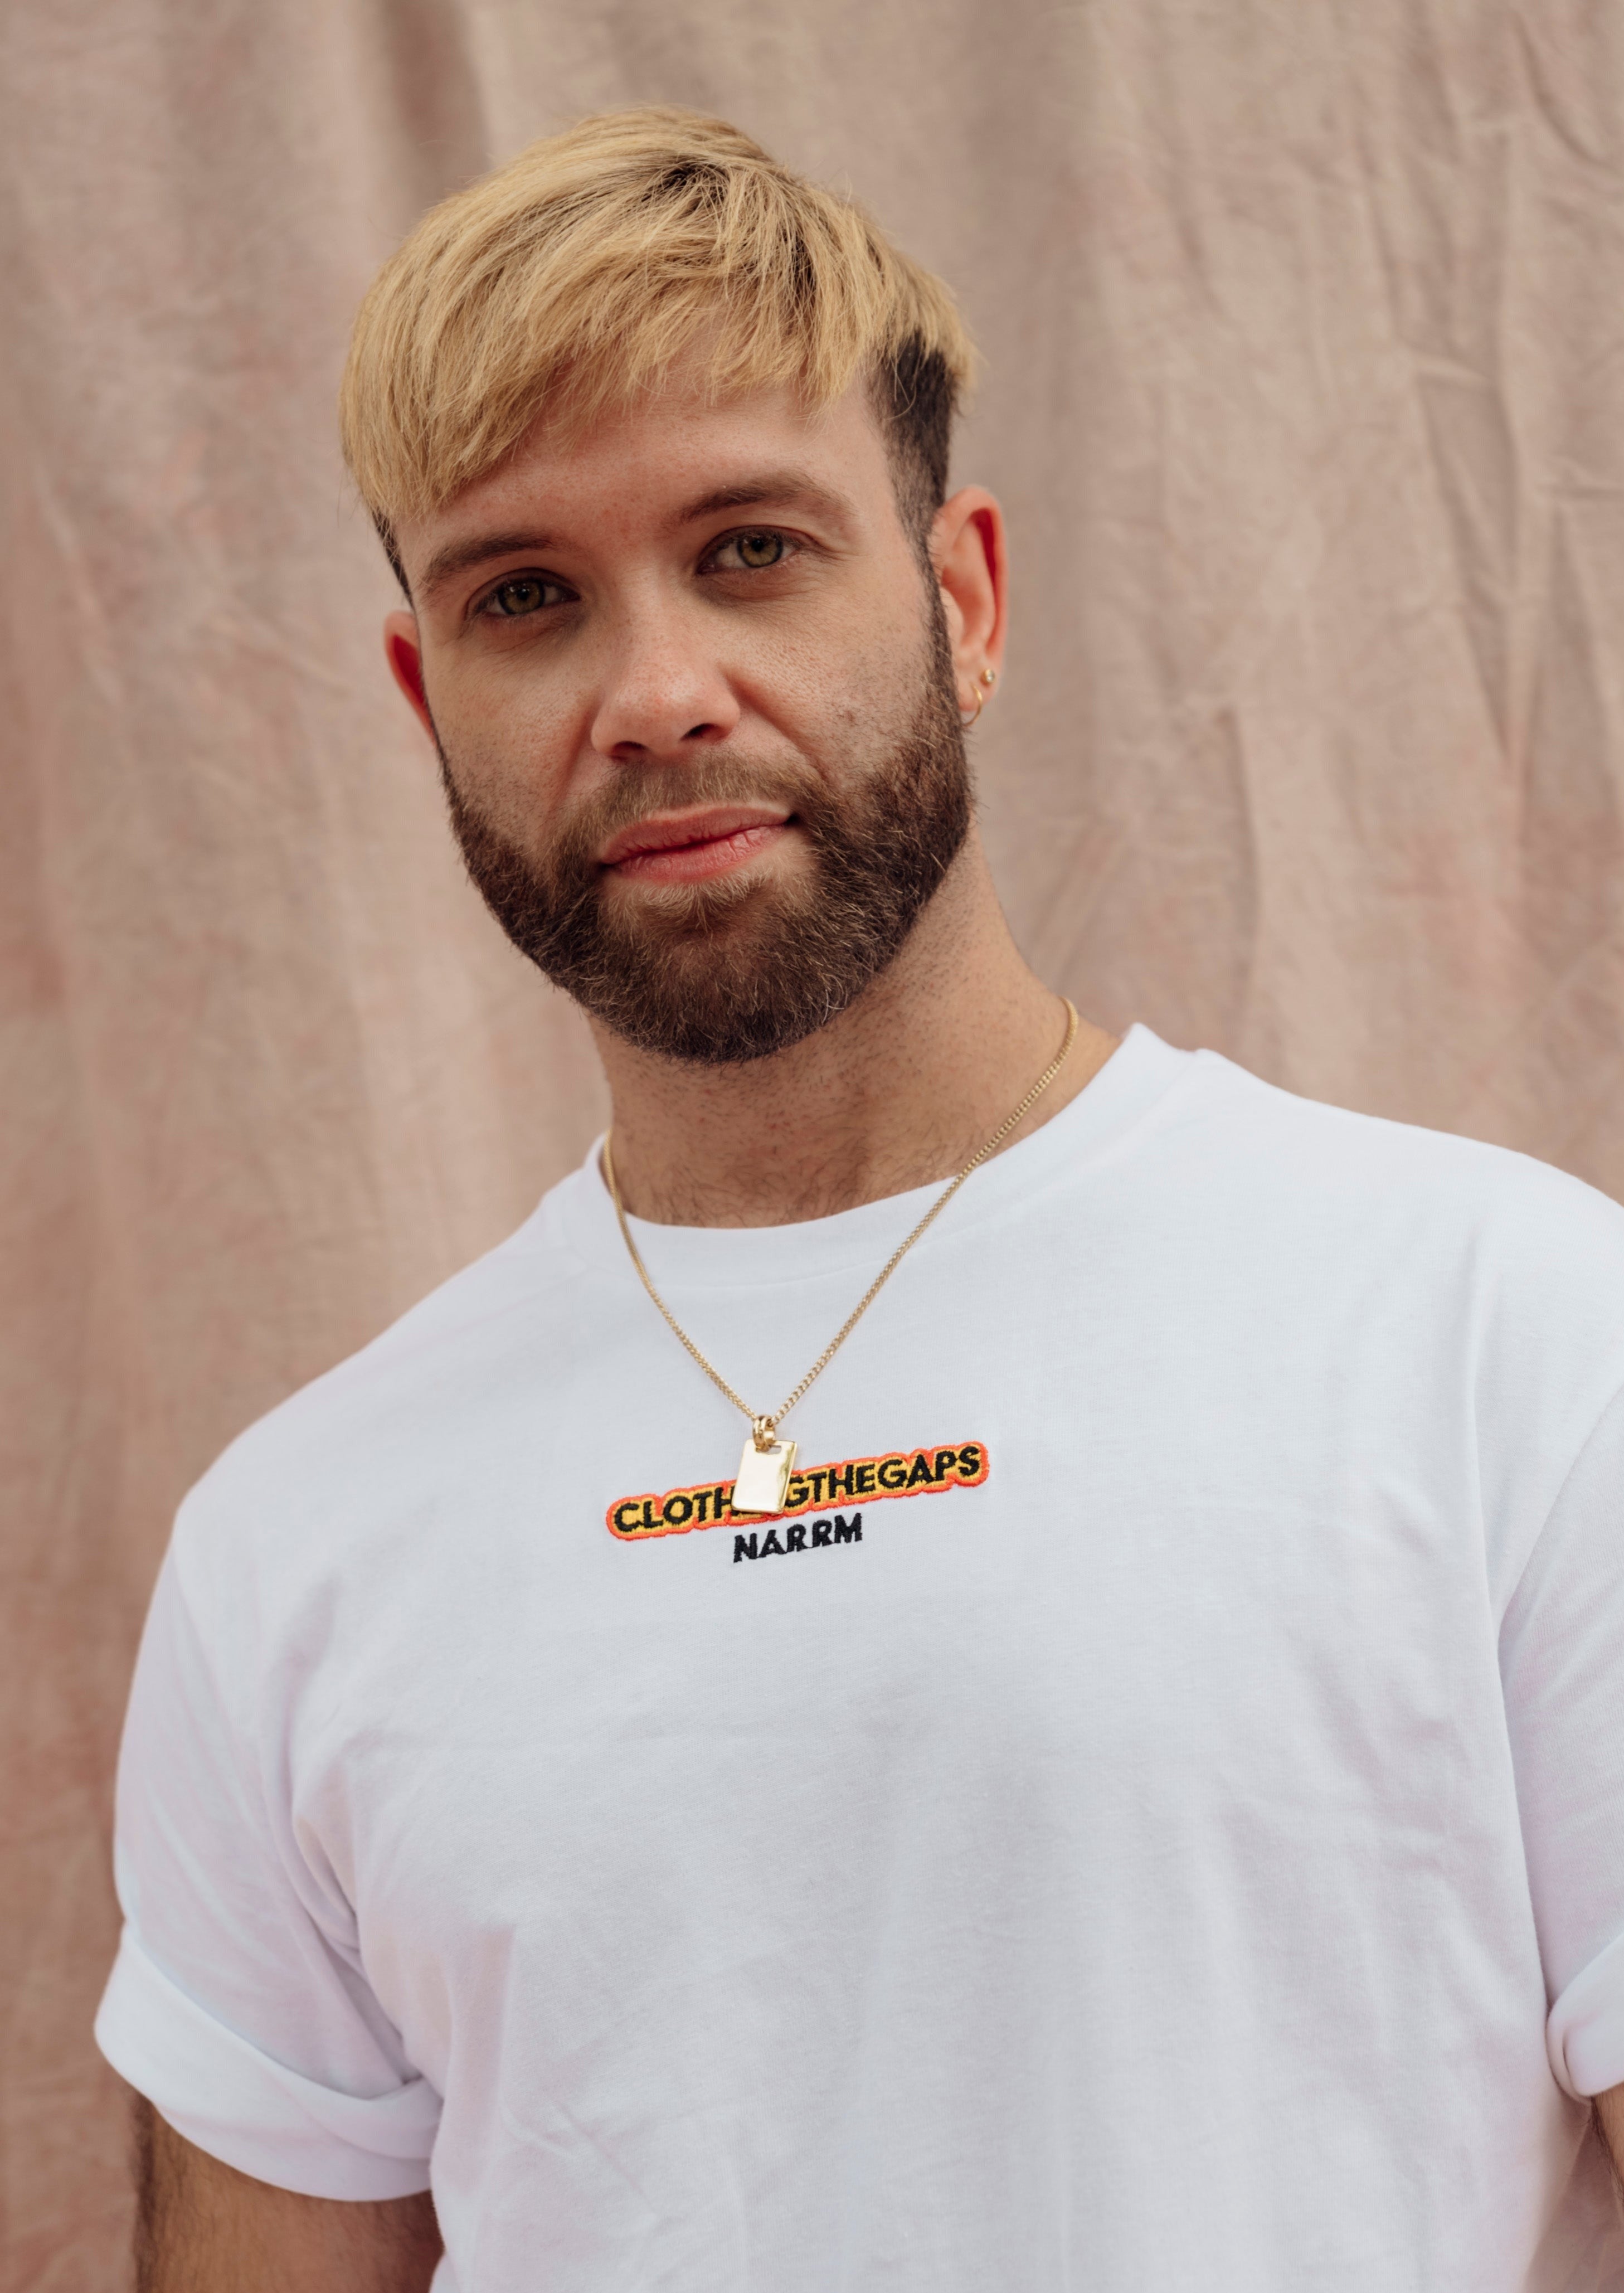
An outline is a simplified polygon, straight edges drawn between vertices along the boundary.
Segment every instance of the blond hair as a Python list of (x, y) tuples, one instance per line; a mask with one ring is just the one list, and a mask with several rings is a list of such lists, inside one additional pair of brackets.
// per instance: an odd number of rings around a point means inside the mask
[(340, 395), (341, 430), (347, 465), (398, 568), (392, 532), (400, 519), (436, 510), (504, 461), (542, 416), (569, 430), (628, 407), (656, 389), (676, 359), (692, 352), (715, 396), (761, 386), (792, 385), (812, 407), (830, 404), (860, 377), (869, 385), (891, 447), (904, 513), (919, 531), (944, 498), (950, 425), (975, 354), (947, 288), (891, 245), (856, 204), (790, 173), (728, 123), (674, 108), (648, 107), (597, 116), (544, 141), (431, 210), (377, 276), (358, 315)]

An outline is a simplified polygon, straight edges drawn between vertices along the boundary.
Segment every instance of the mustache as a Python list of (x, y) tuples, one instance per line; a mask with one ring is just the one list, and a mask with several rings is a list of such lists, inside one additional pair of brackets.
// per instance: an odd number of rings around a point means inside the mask
[(832, 807), (822, 782), (812, 770), (726, 753), (713, 753), (695, 762), (675, 766), (626, 766), (618, 768), (616, 779), (582, 800), (562, 829), (554, 847), (551, 868), (560, 873), (594, 863), (595, 854), (614, 836), (653, 814), (728, 803), (764, 803), (780, 806), (815, 837)]
[[(811, 769), (729, 754), (711, 754), (694, 762), (669, 766), (619, 766), (613, 780), (578, 803), (561, 827), (550, 852), (534, 863), (545, 874), (556, 875), (594, 863), (595, 853), (614, 836), (652, 814), (722, 804), (764, 802), (780, 805), (816, 834), (818, 824), (836, 808), (818, 774)], [(475, 810), (454, 778), (446, 749), (435, 727), (434, 740), (443, 789), (456, 817), (466, 817)]]
[[(459, 788), (437, 736), (441, 781), (457, 840), (475, 883), (497, 912), (532, 910), (539, 892), (550, 918), (547, 937), (566, 944), (594, 931), (606, 871), (595, 855), (614, 835), (654, 814), (714, 804), (762, 802), (781, 806), (820, 853), (838, 848), (840, 807), (814, 770), (715, 752), (682, 766), (618, 766), (616, 778), (578, 803), (545, 852), (529, 857), (507, 839)], [(758, 887), (747, 871), (717, 882), (643, 887), (640, 905), (650, 922), (669, 933), (715, 932), (755, 898)]]
[[(907, 720), (866, 741), (856, 727), (853, 752), (843, 760), (757, 756), (722, 744), (675, 763), (625, 763), (553, 822), (544, 850), (528, 849), (460, 790), (442, 750), (440, 766), (454, 826), (470, 878), (515, 946), (594, 1017), (627, 1041), (665, 1057), (714, 1065), (756, 1059), (792, 1045), (839, 1015), (893, 959), (964, 844), (974, 803), (955, 698), (927, 673)], [(614, 836), (658, 813), (727, 803), (765, 804), (796, 823), (810, 863), (773, 890), (769, 870), (747, 866), (714, 880), (643, 886), (631, 904), (606, 896), (608, 871), (596, 856)]]

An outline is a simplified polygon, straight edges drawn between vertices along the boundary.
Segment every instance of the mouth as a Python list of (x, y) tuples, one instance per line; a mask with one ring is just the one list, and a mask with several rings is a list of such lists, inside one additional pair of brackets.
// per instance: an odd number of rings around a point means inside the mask
[(791, 816), (781, 807), (759, 805), (700, 807), (691, 811), (652, 815), (618, 833), (599, 855), (599, 864), (622, 879), (654, 883), (693, 882), (725, 873), (758, 857), (788, 834)]

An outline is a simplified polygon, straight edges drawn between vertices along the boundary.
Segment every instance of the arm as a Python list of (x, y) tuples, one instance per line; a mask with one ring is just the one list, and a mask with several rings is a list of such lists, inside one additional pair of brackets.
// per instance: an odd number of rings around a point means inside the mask
[(228, 2285), (234, 2293), (425, 2293), (443, 2248), (429, 2193), (382, 2201), (345, 2201), (308, 2197), (259, 2182), (217, 2160), (175, 2133), (144, 2099), (137, 2098), (137, 2293), (213, 2293)]
[(1624, 2182), (1624, 2085), (1619, 2085), (1596, 2096), (1594, 2105), (1597, 2125), (1613, 2164), (1615, 2174)]

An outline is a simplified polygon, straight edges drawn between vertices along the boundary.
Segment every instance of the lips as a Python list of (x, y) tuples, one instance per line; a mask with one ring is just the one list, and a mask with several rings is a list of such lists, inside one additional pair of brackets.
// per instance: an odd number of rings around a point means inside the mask
[(690, 812), (651, 816), (619, 832), (602, 850), (599, 863), (625, 878), (659, 881), (693, 880), (724, 871), (759, 855), (785, 833), (788, 818), (783, 808), (762, 805), (737, 805), (699, 808)]

